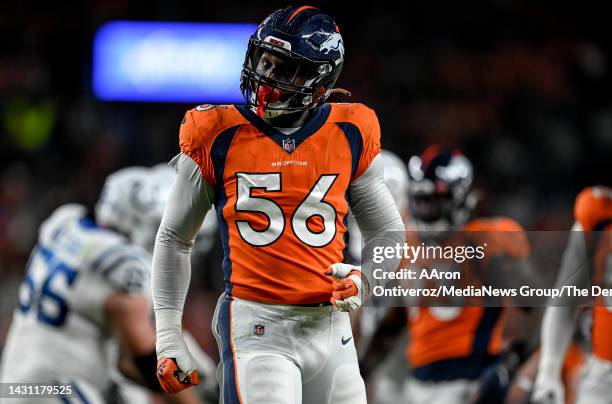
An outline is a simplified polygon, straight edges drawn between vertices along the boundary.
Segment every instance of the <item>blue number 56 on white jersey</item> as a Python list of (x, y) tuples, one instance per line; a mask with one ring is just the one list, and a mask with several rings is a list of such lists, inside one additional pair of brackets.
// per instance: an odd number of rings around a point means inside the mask
[(60, 327), (65, 323), (69, 309), (66, 298), (68, 291), (74, 283), (78, 273), (56, 257), (51, 250), (39, 245), (32, 254), (28, 268), (28, 274), (20, 290), (19, 306), (21, 313), (26, 314), (32, 312), (39, 321), (55, 327)]

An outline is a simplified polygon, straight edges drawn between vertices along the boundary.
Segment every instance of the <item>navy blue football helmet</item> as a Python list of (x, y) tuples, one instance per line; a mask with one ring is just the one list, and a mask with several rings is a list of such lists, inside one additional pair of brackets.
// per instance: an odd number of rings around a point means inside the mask
[[(341, 71), (344, 60), (344, 44), (337, 25), (331, 17), (312, 6), (290, 6), (274, 12), (263, 21), (250, 39), (241, 75), (241, 91), (247, 104), (255, 108), (259, 116), (267, 115), (271, 117), (285, 113), (306, 110), (324, 102), (331, 93)], [(274, 75), (264, 73), (257, 67), (271, 56), (277, 60), (282, 60), (280, 67), (274, 67)]]
[(476, 203), (476, 197), (472, 191), (473, 173), (472, 165), (469, 159), (458, 150), (447, 149), (436, 145), (428, 147), (420, 156), (413, 156), (409, 161), (408, 166), (409, 180), (408, 189), (410, 221), (416, 224), (418, 228), (431, 231), (441, 231), (452, 230), (466, 222)]

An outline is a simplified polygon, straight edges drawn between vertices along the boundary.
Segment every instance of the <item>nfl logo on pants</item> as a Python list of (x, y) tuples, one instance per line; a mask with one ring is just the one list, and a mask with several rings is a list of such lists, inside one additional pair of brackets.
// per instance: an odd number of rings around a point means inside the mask
[(296, 145), (295, 143), (295, 139), (283, 139), (282, 145), (283, 143), (283, 149), (288, 152), (293, 152), (291, 151), (295, 150)]
[(254, 325), (254, 334), (257, 336), (263, 336), (265, 332), (265, 326), (259, 323), (258, 323)]

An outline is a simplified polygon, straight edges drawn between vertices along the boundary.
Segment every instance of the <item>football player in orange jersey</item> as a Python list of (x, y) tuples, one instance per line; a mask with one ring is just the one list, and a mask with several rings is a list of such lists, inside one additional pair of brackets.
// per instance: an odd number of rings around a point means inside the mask
[[(343, 264), (347, 214), (350, 206), (367, 243), (374, 239), (381, 244), (395, 245), (404, 241), (404, 225), (384, 182), (380, 151), (380, 128), (374, 111), (361, 104), (326, 104), (344, 62), (344, 45), (337, 24), (326, 14), (310, 5), (280, 9), (264, 20), (250, 40), (241, 77), (241, 87), (247, 105), (199, 106), (186, 113), (179, 132), (181, 153), (172, 161), (178, 172), (156, 240), (153, 269), (153, 292), (157, 331), (158, 376), (167, 392), (179, 391), (197, 382), (198, 375), (180, 334), (182, 310), (190, 278), (190, 249), (207, 210), (215, 204), (225, 256), (223, 266), (226, 288), (218, 303), (213, 321), (222, 361), (219, 371), (223, 403), (365, 403), (365, 388), (359, 372), (348, 312), (359, 308), (373, 282), (369, 268)], [(400, 260), (388, 260), (388, 270), (395, 270)]]
[[(409, 341), (406, 351), (407, 360), (412, 369), (412, 377), (407, 380), (404, 392), (405, 401), (412, 403), (452, 403), (485, 402), (491, 394), (503, 396), (505, 386), (499, 386), (493, 394), (489, 389), (496, 383), (481, 387), (480, 379), (491, 366), (503, 365), (508, 370), (504, 361), (502, 336), (504, 321), (509, 311), (500, 307), (476, 307), (468, 301), (454, 301), (448, 304), (454, 307), (439, 307), (443, 301), (425, 303), (420, 300), (407, 302), (411, 308), (395, 307), (390, 309), (371, 343), (369, 349), (362, 362), (365, 377), (383, 358), (398, 332), (407, 324)], [(527, 261), (530, 248), (525, 234), (520, 225), (511, 219), (502, 217), (469, 219), (476, 202), (471, 187), (473, 176), (471, 163), (460, 151), (431, 146), (420, 156), (413, 156), (408, 163), (409, 176), (409, 217), (407, 238), (409, 243), (441, 246), (487, 244), (486, 259), (470, 265), (470, 275), (477, 274), (489, 284), (502, 284), (499, 280), (511, 274), (518, 279), (525, 279), (531, 271)], [(421, 260), (413, 264), (419, 268), (430, 265), (435, 269), (436, 263), (428, 263)], [(516, 369), (514, 362), (510, 367)]]
[[(612, 189), (604, 186), (595, 186), (584, 189), (577, 197), (574, 208), (575, 222), (569, 237), (557, 279), (557, 287), (568, 285), (590, 288), (593, 284), (607, 289), (611, 287), (612, 261)], [(533, 399), (537, 403), (559, 404), (564, 402), (564, 395), (561, 373), (564, 355), (570, 343), (578, 311), (578, 305), (586, 302), (575, 299), (564, 300), (564, 307), (547, 307), (542, 324), (541, 341), (541, 356)], [(592, 354), (588, 361), (577, 395), (577, 403), (583, 404), (609, 403), (612, 389), (612, 310), (612, 302), (609, 297), (597, 297), (593, 309), (592, 344)]]

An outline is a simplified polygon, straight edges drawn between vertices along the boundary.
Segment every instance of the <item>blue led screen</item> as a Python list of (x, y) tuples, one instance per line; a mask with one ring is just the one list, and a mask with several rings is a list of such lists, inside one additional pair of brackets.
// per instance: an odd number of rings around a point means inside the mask
[(188, 102), (235, 103), (243, 102), (239, 87), (239, 79), (249, 37), (255, 32), (257, 24), (221, 23), (183, 23), (114, 21), (103, 25), (97, 32), (94, 40), (92, 84), (95, 96), (99, 99), (113, 101)]

